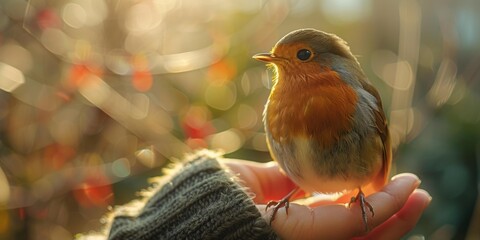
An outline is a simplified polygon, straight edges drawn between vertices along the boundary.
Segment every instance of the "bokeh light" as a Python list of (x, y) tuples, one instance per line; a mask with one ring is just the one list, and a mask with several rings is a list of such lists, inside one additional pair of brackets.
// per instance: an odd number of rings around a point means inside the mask
[(338, 34), (347, 41), (371, 81), (379, 90), (389, 122), (395, 153), (394, 172), (414, 172), (423, 180), (422, 186), (433, 195), (432, 205), (406, 239), (480, 239), (480, 202), (478, 193), (480, 161), (480, 44), (480, 2), (473, 0), (448, 1), (418, 0), (375, 1), (371, 0), (249, 0), (245, 1), (143, 0), (108, 1), (102, 0), (1, 0), (0, 5), (0, 160), (0, 239), (71, 239), (78, 233), (101, 229), (101, 219), (111, 206), (123, 204), (137, 197), (136, 193), (149, 186), (149, 178), (162, 174), (161, 167), (195, 149), (208, 148), (220, 150), (230, 157), (262, 162), (270, 161), (262, 120), (263, 108), (271, 87), (272, 72), (250, 57), (256, 53), (268, 52), (282, 36), (294, 29), (311, 27)]
[(64, 22), (68, 25), (73, 28), (77, 28), (77, 29), (82, 27), (86, 25), (87, 19), (87, 14), (85, 10), (80, 4), (76, 3), (66, 3), (62, 10), (62, 18)]
[(3, 206), (7, 204), (10, 198), (10, 189), (9, 185), (8, 180), (6, 177), (6, 176), (2, 170), (0, 168), (0, 206)]
[(17, 88), (25, 82), (24, 76), (22, 72), (16, 68), (13, 67), (4, 63), (0, 63), (0, 89), (7, 92), (11, 92)]

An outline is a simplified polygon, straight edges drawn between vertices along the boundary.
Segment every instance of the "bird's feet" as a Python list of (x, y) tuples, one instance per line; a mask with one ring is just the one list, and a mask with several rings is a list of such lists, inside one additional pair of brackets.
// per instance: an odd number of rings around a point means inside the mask
[(297, 187), (294, 189), (288, 194), (285, 197), (278, 201), (269, 201), (266, 206), (265, 211), (269, 210), (268, 209), (268, 208), (273, 207), (273, 211), (270, 217), (270, 219), (269, 223), (271, 226), (271, 224), (275, 218), (277, 212), (281, 207), (285, 207), (286, 214), (288, 215), (288, 211), (290, 200), (290, 198), (300, 189)]
[(366, 208), (368, 208), (372, 215), (373, 218), (374, 214), (374, 210), (370, 203), (366, 201), (366, 198), (364, 194), (361, 189), (360, 187), (359, 190), (358, 194), (354, 197), (352, 197), (348, 206), (350, 207), (352, 203), (354, 203), (358, 201), (360, 205), (363, 221), (365, 225), (365, 231), (368, 232), (369, 230), (368, 222), (368, 218)]

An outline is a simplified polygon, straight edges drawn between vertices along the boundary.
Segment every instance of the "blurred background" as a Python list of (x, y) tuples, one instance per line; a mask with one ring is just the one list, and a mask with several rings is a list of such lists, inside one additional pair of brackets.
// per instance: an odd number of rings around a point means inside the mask
[(204, 147), (224, 150), (226, 156), (263, 162), (270, 161), (261, 120), (263, 107), (269, 92), (271, 75), (263, 64), (250, 59), (253, 54), (268, 51), (283, 35), (298, 28), (311, 27), (335, 33), (346, 40), (372, 82), (381, 92), (396, 148), (394, 172), (414, 172), (423, 180), (422, 185), (433, 197), (433, 202), (407, 239), (480, 239), (480, 204), (478, 199), (480, 146), (480, 3), (476, 0), (408, 0), (386, 1), (364, 0), (278, 1), (168, 0), (0, 0), (0, 239), (72, 239), (77, 233), (100, 229), (102, 217), (111, 206), (125, 203), (137, 197), (137, 192), (148, 186), (148, 178), (158, 175), (171, 158), (181, 158), (185, 152)]

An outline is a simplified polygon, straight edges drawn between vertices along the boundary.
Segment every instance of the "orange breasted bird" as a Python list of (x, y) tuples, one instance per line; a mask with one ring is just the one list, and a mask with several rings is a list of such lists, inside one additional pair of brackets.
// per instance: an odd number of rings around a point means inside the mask
[(264, 110), (264, 122), (268, 146), (272, 157), (298, 187), (278, 202), (268, 202), (267, 208), (274, 206), (270, 222), (272, 222), (278, 209), (285, 206), (287, 213), (289, 200), (299, 188), (309, 192), (334, 193), (350, 191), (358, 189), (358, 194), (352, 198), (351, 203), (359, 202), (365, 227), (368, 232), (368, 222), (367, 210), (374, 214), (373, 208), (366, 200), (366, 194), (380, 190), (387, 183), (392, 160), (392, 154), (388, 128), (380, 97), (376, 89), (371, 85), (355, 57), (351, 52), (346, 42), (336, 35), (312, 29), (300, 29), (283, 36), (269, 53), (256, 54), (253, 58), (271, 64), (275, 72), (274, 83)]

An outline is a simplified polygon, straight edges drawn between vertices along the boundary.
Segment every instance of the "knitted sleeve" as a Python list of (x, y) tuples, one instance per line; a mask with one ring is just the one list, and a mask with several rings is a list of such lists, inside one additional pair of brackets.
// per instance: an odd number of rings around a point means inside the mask
[(139, 240), (152, 239), (277, 239), (276, 235), (265, 220), (261, 216), (250, 196), (240, 184), (237, 178), (219, 163), (218, 158), (207, 151), (190, 157), (174, 169), (159, 181), (157, 186), (133, 217), (130, 213), (133, 207), (117, 208), (111, 220), (108, 239), (134, 239)]

